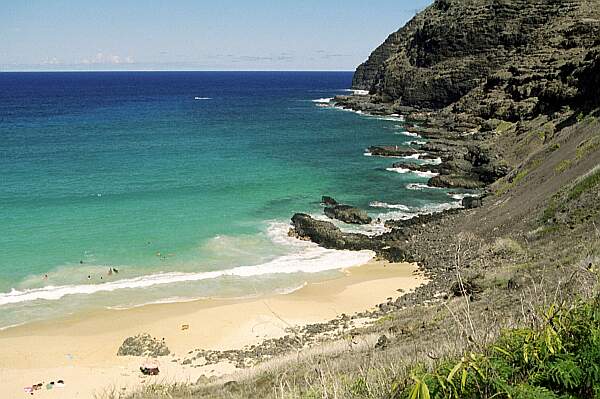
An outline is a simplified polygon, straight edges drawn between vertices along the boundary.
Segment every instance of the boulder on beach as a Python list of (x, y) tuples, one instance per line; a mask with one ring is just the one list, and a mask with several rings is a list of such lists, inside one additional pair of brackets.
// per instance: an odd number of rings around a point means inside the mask
[(118, 349), (117, 356), (140, 356), (151, 357), (166, 356), (170, 354), (170, 351), (163, 340), (159, 340), (145, 333), (143, 334), (139, 334), (135, 336), (126, 338), (120, 348)]

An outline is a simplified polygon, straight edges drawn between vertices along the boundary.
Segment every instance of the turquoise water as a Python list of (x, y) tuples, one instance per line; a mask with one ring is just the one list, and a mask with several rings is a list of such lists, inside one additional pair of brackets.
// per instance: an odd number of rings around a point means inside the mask
[[(426, 183), (427, 177), (385, 170), (393, 163), (388, 159), (364, 156), (365, 148), (374, 144), (402, 144), (416, 138), (404, 135), (401, 120), (384, 120), (339, 110), (313, 100), (341, 94), (351, 84), (352, 73), (185, 73), (0, 73), (0, 176), (0, 327), (94, 307), (133, 306), (148, 302), (213, 296), (232, 297), (288, 290), (345, 266), (363, 262), (371, 254), (328, 251), (286, 238), (289, 219), (294, 212), (321, 214), (320, 197), (324, 194), (367, 209), (374, 217), (401, 217), (453, 201), (443, 190), (406, 188), (411, 183)], [(372, 207), (374, 201), (397, 206), (390, 208)], [(233, 269), (240, 266), (254, 266), (254, 269)], [(107, 274), (112, 267), (120, 273)]]

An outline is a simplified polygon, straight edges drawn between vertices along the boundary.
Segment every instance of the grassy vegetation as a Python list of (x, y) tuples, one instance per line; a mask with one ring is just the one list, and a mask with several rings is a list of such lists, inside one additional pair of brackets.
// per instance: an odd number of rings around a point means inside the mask
[(600, 182), (600, 168), (595, 168), (593, 171), (578, 182), (571, 188), (568, 194), (568, 200), (571, 201), (578, 199), (582, 194), (596, 187)]
[(515, 124), (507, 121), (501, 121), (496, 127), (496, 132), (501, 134), (507, 132), (513, 128)]
[[(484, 291), (476, 301), (469, 295), (451, 296), (437, 303), (407, 308), (384, 316), (369, 328), (340, 341), (328, 342), (273, 360), (218, 381), (207, 379), (198, 384), (151, 384), (134, 393), (108, 392), (102, 399), (247, 399), (251, 398), (292, 399), (312, 399), (499, 398), (592, 398), (599, 393), (600, 359), (600, 300), (597, 296), (597, 277), (594, 269), (600, 262), (600, 249), (597, 238), (581, 246), (549, 248), (545, 239), (539, 247), (507, 235), (486, 244), (469, 235), (449, 246), (455, 250), (458, 281), (469, 282), (468, 276), (484, 268), (488, 271), (479, 281)], [(383, 333), (387, 335), (389, 343), (384, 349), (375, 345)]]
[(570, 160), (562, 160), (555, 168), (555, 172), (560, 173), (562, 173), (567, 170), (572, 166), (573, 162)]
[[(564, 189), (551, 197), (541, 216), (541, 223), (555, 222), (558, 213), (562, 213), (569, 212), (572, 219), (578, 222), (583, 222), (594, 214), (597, 201), (592, 201), (592, 203), (581, 207), (575, 207), (571, 206), (572, 202), (579, 200), (582, 195), (595, 189), (600, 183), (600, 167), (597, 167), (576, 181), (571, 186)], [(551, 231), (557, 231), (557, 225), (550, 226)]]
[(544, 314), (544, 325), (537, 329), (523, 328), (506, 331), (498, 340), (479, 353), (466, 353), (459, 359), (451, 359), (441, 362), (429, 372), (417, 367), (412, 372), (413, 386), (400, 388), (402, 384), (396, 385), (393, 390), (393, 398), (425, 399), (434, 398), (558, 398), (600, 398), (600, 296), (589, 302), (580, 302), (573, 306), (552, 305)]
[(600, 137), (596, 136), (584, 142), (579, 145), (576, 151), (576, 158), (578, 161), (584, 159), (588, 155), (593, 152), (600, 148)]
[[(521, 181), (530, 173), (529, 169), (522, 169), (513, 177), (506, 180), (501, 181), (498, 188), (495, 192), (496, 195), (502, 195), (504, 194), (514, 187)], [(535, 167), (539, 166), (539, 162), (538, 164), (534, 164), (534, 168)]]

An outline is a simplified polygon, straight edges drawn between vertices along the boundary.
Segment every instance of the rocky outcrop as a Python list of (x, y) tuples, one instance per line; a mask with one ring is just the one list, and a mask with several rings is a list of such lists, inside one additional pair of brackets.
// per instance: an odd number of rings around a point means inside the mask
[(372, 223), (372, 218), (368, 216), (367, 212), (359, 208), (338, 203), (333, 197), (327, 196), (322, 196), (321, 204), (325, 205), (324, 214), (331, 219), (336, 219), (351, 224), (357, 224), (362, 225)]
[(322, 198), (321, 203), (326, 206), (334, 206), (338, 205), (338, 202), (333, 198), (329, 196), (322, 196)]
[(375, 250), (381, 247), (380, 243), (370, 239), (367, 235), (352, 233), (344, 233), (337, 227), (332, 222), (317, 220), (306, 214), (298, 213), (293, 215), (292, 220), (294, 235), (298, 238), (312, 241), (326, 248), (340, 249), (345, 250), (361, 250), (368, 249)]
[(444, 188), (456, 188), (475, 189), (479, 189), (485, 187), (485, 184), (474, 176), (454, 174), (449, 175), (441, 175), (433, 177), (430, 179), (428, 184), (433, 187)]
[(126, 338), (120, 348), (118, 349), (117, 356), (140, 356), (151, 357), (166, 356), (170, 354), (170, 349), (165, 345), (164, 339), (159, 341), (158, 339), (152, 337), (148, 334), (140, 334), (135, 336)]
[(351, 224), (368, 224), (372, 222), (372, 218), (368, 216), (367, 212), (361, 209), (347, 205), (333, 205), (335, 206), (326, 207), (324, 210), (325, 215), (331, 218), (335, 219)]
[[(588, 47), (598, 36), (597, 22), (587, 14), (598, 6), (593, 0), (469, 0), (437, 0), (391, 36), (374, 51), (366, 62), (357, 68), (354, 78), (354, 87), (369, 90), (384, 102), (424, 108), (442, 108), (455, 102), (499, 72), (498, 77), (517, 80), (507, 83), (523, 97), (547, 97), (549, 102), (576, 96), (568, 82), (557, 78), (560, 66), (582, 57), (580, 49)], [(535, 100), (527, 101), (523, 98), (506, 106), (506, 111), (514, 116), (528, 112), (538, 104)], [(529, 69), (508, 75), (504, 72), (516, 65), (523, 65)]]
[(472, 209), (481, 207), (483, 204), (483, 200), (479, 197), (466, 197), (462, 199), (461, 204), (465, 209)]

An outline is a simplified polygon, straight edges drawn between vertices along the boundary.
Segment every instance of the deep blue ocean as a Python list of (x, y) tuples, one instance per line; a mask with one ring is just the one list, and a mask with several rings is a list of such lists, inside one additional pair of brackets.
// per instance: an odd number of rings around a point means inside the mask
[[(110, 72), (104, 73), (0, 73), (0, 327), (100, 307), (128, 307), (147, 303), (209, 297), (235, 297), (287, 291), (313, 279), (334, 275), (340, 268), (366, 262), (373, 254), (326, 250), (288, 238), (289, 219), (295, 211), (321, 215), (320, 197), (324, 194), (365, 209), (376, 218), (403, 218), (425, 211), (457, 205), (445, 191), (423, 187), (428, 177), (389, 169), (394, 160), (365, 156), (366, 147), (376, 144), (403, 144), (423, 140), (405, 134), (401, 118), (379, 118), (336, 109), (327, 103), (327, 98), (346, 93), (351, 84), (352, 72)], [(369, 233), (381, 231), (381, 224), (360, 228)], [(358, 229), (337, 223), (345, 229)]]

